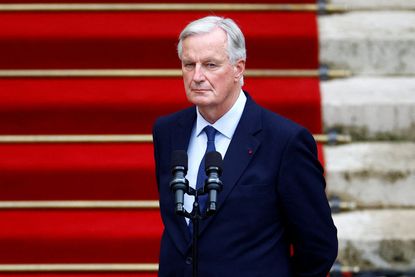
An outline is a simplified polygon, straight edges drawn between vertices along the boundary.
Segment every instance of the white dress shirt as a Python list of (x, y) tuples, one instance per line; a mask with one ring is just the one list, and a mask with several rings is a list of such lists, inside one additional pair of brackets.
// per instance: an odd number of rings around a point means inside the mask
[[(245, 105), (247, 99), (243, 91), (241, 91), (237, 100), (230, 110), (226, 113), (212, 125), (207, 121), (203, 117), (200, 113), (198, 108), (196, 108), (197, 116), (196, 122), (193, 127), (187, 152), (188, 156), (188, 171), (186, 177), (188, 179), (190, 187), (195, 188), (196, 184), (199, 167), (206, 150), (207, 140), (206, 133), (202, 130), (208, 125), (213, 126), (217, 131), (215, 138), (215, 149), (224, 157), (242, 115)], [(184, 201), (184, 206), (187, 211), (191, 212), (193, 207), (194, 197), (189, 195), (185, 194)], [(190, 219), (186, 218), (188, 224)]]

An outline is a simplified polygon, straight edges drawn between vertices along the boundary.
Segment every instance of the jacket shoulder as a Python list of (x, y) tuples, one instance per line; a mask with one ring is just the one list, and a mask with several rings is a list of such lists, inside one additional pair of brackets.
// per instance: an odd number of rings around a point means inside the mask
[(153, 132), (167, 129), (171, 128), (174, 124), (180, 123), (182, 121), (186, 119), (192, 118), (192, 115), (196, 114), (195, 113), (195, 107), (193, 106), (167, 115), (161, 116), (157, 118), (153, 126)]
[(268, 110), (262, 107), (262, 116), (263, 126), (264, 130), (267, 130), (277, 134), (280, 136), (286, 137), (288, 138), (294, 136), (299, 133), (308, 133), (311, 135), (308, 129), (301, 125), (277, 113)]

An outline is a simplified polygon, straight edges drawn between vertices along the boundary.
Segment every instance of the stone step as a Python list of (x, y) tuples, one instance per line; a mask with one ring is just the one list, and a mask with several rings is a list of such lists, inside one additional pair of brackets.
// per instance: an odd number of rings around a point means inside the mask
[(337, 214), (333, 216), (334, 222), (338, 229), (339, 249), (338, 261), (343, 265), (352, 266), (358, 266), (360, 270), (392, 269), (405, 271), (415, 269), (415, 209), (403, 209), (401, 210), (373, 210), (357, 211)]
[(365, 11), (353, 12), (323, 16), (318, 17), (320, 45), (320, 63), (327, 64), (332, 68), (348, 68), (354, 73), (376, 75), (381, 74), (394, 75), (398, 74), (409, 75), (415, 75), (415, 13), (411, 11), (380, 11), (376, 12)]
[(415, 78), (399, 77), (392, 78), (380, 77), (352, 77), (354, 78), (333, 80), (321, 83), (324, 128), (326, 132), (334, 129), (341, 133), (350, 134), (354, 140), (415, 140)]
[(415, 208), (415, 143), (406, 142), (392, 143), (355, 143), (347, 145), (337, 146), (328, 146), (324, 147), (326, 167), (327, 192), (330, 198), (334, 195), (339, 197), (343, 201), (350, 201), (356, 203), (358, 208)]
[(381, 10), (410, 10), (415, 9), (415, 1), (401, 0), (345, 0), (330, 0), (329, 3), (330, 4), (341, 6), (344, 6), (352, 10), (360, 9)]

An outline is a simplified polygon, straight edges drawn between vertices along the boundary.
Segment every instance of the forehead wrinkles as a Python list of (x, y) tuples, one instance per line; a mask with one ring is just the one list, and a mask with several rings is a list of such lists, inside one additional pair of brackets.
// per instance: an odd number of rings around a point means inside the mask
[(201, 58), (206, 58), (208, 59), (214, 57), (221, 58), (221, 59), (229, 57), (228, 53), (227, 44), (227, 35), (221, 28), (217, 28), (212, 31), (208, 33), (198, 34), (193, 35), (188, 37), (184, 39), (182, 43), (183, 49), (182, 58), (185, 59), (196, 57)]

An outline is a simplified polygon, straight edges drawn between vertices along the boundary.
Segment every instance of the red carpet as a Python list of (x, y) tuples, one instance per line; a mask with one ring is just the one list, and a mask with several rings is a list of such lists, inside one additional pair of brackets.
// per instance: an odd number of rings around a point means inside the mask
[(152, 144), (50, 144), (0, 145), (0, 181), (2, 189), (0, 200), (127, 200), (131, 199), (142, 200), (158, 199), (154, 169)]
[[(157, 199), (157, 192), (153, 167), (153, 150), (151, 144), (57, 144), (32, 144), (27, 145), (0, 145), (0, 181), (2, 189), (0, 200), (148, 200)], [(323, 164), (322, 149), (319, 149), (320, 159)]]
[(9, 273), (11, 274), (5, 273), (0, 273), (0, 277), (64, 277), (117, 277), (157, 277), (157, 273), (139, 273), (135, 272), (127, 273), (76, 273), (49, 273), (43, 272), (41, 273)]
[(280, 3), (284, 4), (291, 3), (289, 4), (304, 3), (315, 3), (315, 0), (262, 0), (255, 2), (251, 0), (224, 0), (206, 1), (184, 0), (176, 1), (178, 0), (162, 0), (158, 1), (140, 0), (124, 0), (120, 1), (112, 0), (93, 0), (85, 2), (86, 1), (78, 0), (69, 1), (67, 0), (41, 0), (43, 1), (35, 0), (0, 0), (0, 3), (118, 3), (116, 2), (125, 3), (198, 3), (196, 2), (205, 3)]
[[(0, 79), (0, 134), (64, 134), (73, 133), (77, 134), (120, 133), (151, 133), (152, 125), (158, 116), (176, 111), (189, 105), (186, 99), (181, 78), (147, 78), (125, 79)], [(313, 133), (321, 133), (321, 111), (318, 78), (247, 78), (245, 89), (250, 92), (252, 97), (258, 102), (270, 109), (288, 117), (307, 127)]]
[[(178, 34), (187, 22), (208, 15), (208, 12), (58, 12), (22, 12), (20, 13), (0, 13), (0, 68), (16, 69), (21, 68), (178, 68), (180, 65), (175, 49)], [(314, 13), (248, 12), (214, 13), (229, 16), (239, 23), (246, 36), (249, 68), (310, 68), (314, 69), (318, 67), (317, 53), (318, 44), (316, 38), (316, 21)]]
[(61, 276), (68, 277), (130, 277), (128, 276), (135, 277), (157, 277), (157, 273), (139, 273), (135, 272), (129, 273), (105, 273), (107, 272), (101, 273), (49, 273), (43, 272), (41, 273), (2, 273), (0, 275), (2, 277), (63, 277)]
[[(210, 12), (0, 12), (0, 69), (125, 69), (132, 68), (179, 69), (180, 65), (175, 49), (179, 32), (190, 21)], [(0, 135), (18, 134), (149, 134), (156, 117), (187, 107), (181, 78), (0, 78)], [(154, 174), (153, 148), (150, 143), (78, 144), (0, 144), (0, 201), (11, 200), (156, 200), (157, 196)], [(60, 210), (23, 209), (19, 210), (0, 210), (0, 264), (69, 263), (157, 263), (160, 234), (163, 227), (157, 210), (74, 209)], [(239, 23), (247, 38), (248, 69), (318, 69), (318, 46), (316, 14), (304, 12), (269, 12), (238, 12), (214, 13), (231, 17)], [(303, 125), (316, 134), (322, 132), (319, 82), (318, 78), (260, 78), (246, 77), (244, 87), (258, 103)], [(87, 272), (57, 273), (15, 273), (0, 272), (0, 277), (68, 276), (87, 277), (105, 276), (112, 277), (130, 276), (155, 277), (155, 273)], [(310, 0), (285, 1), (279, 0), (262, 0), (261, 3), (315, 3)], [(216, 3), (253, 3), (248, 0), (236, 1), (220, 0)], [(19, 0), (12, 3), (36, 3), (36, 0)], [(131, 3), (149, 2), (138, 0), (121, 1)], [(99, 3), (114, 2), (109, 0), (92, 0)], [(60, 0), (46, 0), (51, 3), (68, 2)], [(319, 148), (320, 160), (324, 159), (320, 144)], [(168, 0), (162, 2), (173, 3), (177, 1)], [(71, 3), (84, 3), (79, 0)]]
[(0, 233), (0, 244), (3, 248), (0, 252), (0, 264), (29, 263), (156, 263), (158, 259), (158, 250), (162, 229), (162, 225), (158, 210), (151, 211), (123, 210), (112, 211), (108, 210), (25, 210), (15, 211), (0, 211), (1, 224)]

